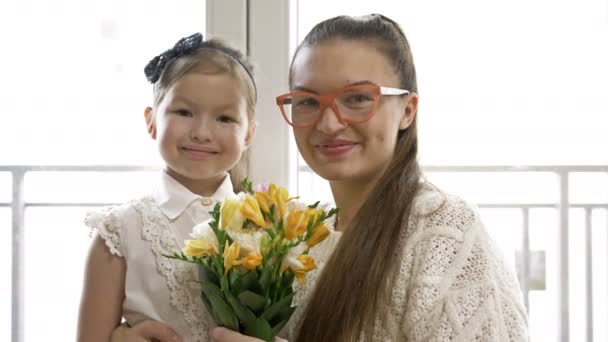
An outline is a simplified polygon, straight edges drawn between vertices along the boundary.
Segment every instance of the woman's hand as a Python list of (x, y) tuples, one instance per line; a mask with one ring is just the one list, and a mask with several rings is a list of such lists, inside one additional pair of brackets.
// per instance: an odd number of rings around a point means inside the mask
[[(243, 335), (239, 333), (222, 327), (217, 327), (219, 328), (214, 328), (211, 332), (212, 339), (216, 342), (263, 342), (262, 340), (252, 337)], [(276, 342), (287, 342), (287, 340), (282, 339), (276, 336), (274, 340)]]
[(168, 325), (164, 323), (152, 320), (147, 320), (141, 322), (130, 328), (124, 325), (119, 326), (113, 331), (110, 342), (183, 342), (182, 338)]

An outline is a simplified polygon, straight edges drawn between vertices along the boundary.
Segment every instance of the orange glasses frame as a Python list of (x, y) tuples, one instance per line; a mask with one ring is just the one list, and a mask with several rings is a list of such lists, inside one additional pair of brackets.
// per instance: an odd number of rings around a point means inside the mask
[[(396, 88), (386, 87), (370, 84), (362, 84), (360, 85), (356, 85), (348, 86), (326, 95), (320, 95), (303, 91), (297, 92), (293, 92), (281, 95), (276, 98), (276, 102), (279, 107), (283, 117), (286, 122), (293, 127), (300, 128), (306, 128), (315, 126), (321, 118), (324, 112), (327, 107), (331, 108), (341, 124), (359, 124), (367, 122), (373, 117), (377, 110), (380, 95), (387, 95), (391, 96), (400, 95), (406, 95), (411, 93), (407, 90)], [(335, 102), (336, 97), (346, 91), (351, 90), (356, 90), (359, 89), (372, 89), (374, 93), (374, 102), (373, 107), (368, 115), (368, 117), (363, 120), (352, 120), (342, 117)], [(304, 125), (296, 125), (290, 122), (285, 112), (284, 105), (285, 98), (304, 95), (314, 98), (319, 102), (320, 106), (318, 118), (310, 124)]]

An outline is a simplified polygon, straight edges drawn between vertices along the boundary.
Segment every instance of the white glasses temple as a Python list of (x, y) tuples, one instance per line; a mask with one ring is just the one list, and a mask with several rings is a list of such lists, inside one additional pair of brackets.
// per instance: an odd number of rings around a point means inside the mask
[(382, 87), (381, 85), (380, 89), (380, 93), (383, 95), (401, 95), (408, 94), (411, 93), (407, 90), (396, 88), (386, 87)]

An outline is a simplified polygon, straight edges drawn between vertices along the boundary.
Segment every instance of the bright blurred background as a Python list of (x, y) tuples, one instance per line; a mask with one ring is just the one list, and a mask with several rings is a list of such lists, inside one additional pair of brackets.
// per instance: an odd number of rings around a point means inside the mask
[[(84, 260), (91, 237), (82, 222), (85, 212), (99, 205), (124, 201), (145, 192), (153, 182), (155, 168), (161, 165), (156, 148), (146, 134), (142, 111), (151, 101), (151, 89), (142, 72), (149, 59), (173, 45), (178, 38), (197, 32), (226, 38), (247, 51), (258, 67), (256, 71), (260, 90), (259, 127), (250, 168), (254, 179), (284, 183), (305, 199), (332, 199), (327, 183), (313, 174), (299, 156), (273, 98), (286, 90), (286, 69), (295, 46), (318, 21), (337, 15), (385, 14), (400, 23), (411, 43), (417, 68), (421, 100), (419, 116), (421, 161), (433, 183), (480, 205), (484, 221), (519, 274), (529, 307), (532, 341), (608, 341), (608, 133), (608, 62), (608, 2), (604, 0), (492, 0), (323, 1), (317, 0), (226, 1), (212, 0), (141, 1), (11, 0), (0, 2), (0, 38), (4, 47), (0, 65), (2, 106), (0, 110), (0, 303), (0, 341), (74, 340)], [(13, 194), (23, 199), (23, 220), (14, 225)], [(12, 187), (21, 174), (20, 187)], [(13, 293), (12, 284), (21, 285)]]

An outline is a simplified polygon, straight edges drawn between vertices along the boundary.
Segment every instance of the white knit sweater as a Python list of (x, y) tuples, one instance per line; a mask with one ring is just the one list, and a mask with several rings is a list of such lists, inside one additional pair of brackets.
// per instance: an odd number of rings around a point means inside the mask
[[(483, 226), (476, 209), (457, 197), (445, 194), (425, 185), (415, 200), (408, 230), (403, 232), (400, 238), (399, 247), (402, 252), (400, 268), (392, 294), (387, 320), (381, 325), (379, 315), (376, 321), (373, 341), (528, 341), (527, 316), (519, 286), (515, 276)], [(295, 340), (297, 330), (302, 322), (302, 315), (318, 277), (340, 238), (341, 233), (333, 231), (328, 238), (311, 251), (319, 269), (308, 274), (305, 284), (296, 290), (295, 303), (298, 307), (284, 332), (287, 339), (291, 341)]]

